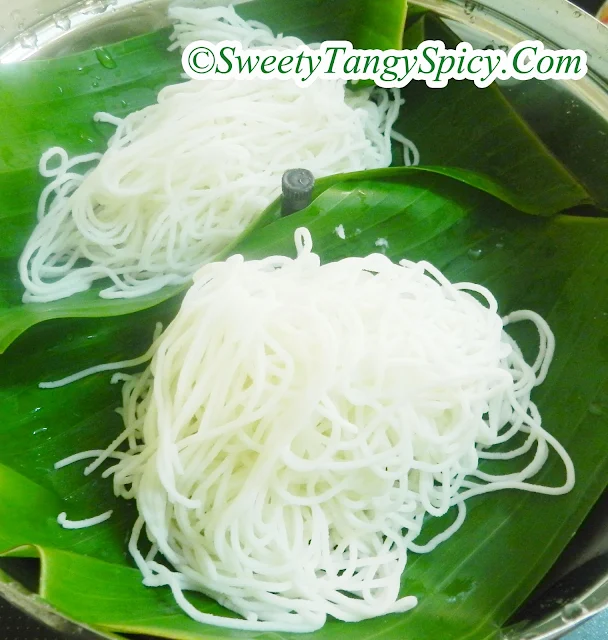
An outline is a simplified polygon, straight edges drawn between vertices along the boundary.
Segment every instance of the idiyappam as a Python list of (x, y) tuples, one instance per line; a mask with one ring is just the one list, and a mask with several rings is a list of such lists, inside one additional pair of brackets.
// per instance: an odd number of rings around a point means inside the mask
[[(574, 483), (574, 465), (561, 444), (544, 428), (530, 393), (546, 378), (556, 343), (546, 322), (533, 311), (514, 312), (502, 320), (495, 297), (484, 287), (468, 282), (452, 284), (430, 263), (404, 260), (397, 265), (380, 253), (321, 265), (307, 229), (296, 230), (297, 259), (279, 256), (246, 262), (240, 255), (201, 267), (176, 317), (153, 343), (150, 364), (142, 373), (113, 375), (122, 385), (123, 432), (86, 471), (90, 472), (114, 454), (120, 458), (102, 473), (113, 478), (115, 495), (136, 501), (139, 514), (128, 547), (148, 586), (169, 585), (179, 606), (196, 621), (237, 629), (311, 632), (321, 627), (329, 616), (349, 622), (407, 610), (416, 605), (416, 598), (401, 594), (401, 580), (407, 593), (407, 554), (429, 552), (453, 535), (464, 522), (469, 497), (512, 488), (555, 496), (569, 491)], [(539, 336), (539, 354), (531, 366), (504, 327), (520, 321), (534, 322)], [(532, 483), (553, 448), (567, 469), (563, 486), (548, 487)], [(185, 597), (188, 590), (204, 593), (240, 615), (242, 619), (203, 614)], [(445, 515), (456, 510), (451, 526), (430, 541), (419, 541), (425, 520)], [(508, 461), (522, 456), (521, 467), (501, 475), (478, 467), (483, 460)]]

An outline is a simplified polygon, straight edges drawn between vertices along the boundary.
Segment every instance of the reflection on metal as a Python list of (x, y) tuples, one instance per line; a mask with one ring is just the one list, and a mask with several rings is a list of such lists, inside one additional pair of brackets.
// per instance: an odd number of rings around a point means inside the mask
[[(463, 38), (480, 47), (512, 45), (523, 39), (540, 39), (552, 48), (583, 48), (589, 55), (590, 74), (585, 80), (546, 84), (542, 88), (545, 100), (555, 99), (556, 104), (563, 104), (564, 94), (570, 101), (572, 109), (566, 126), (608, 136), (608, 28), (564, 0), (417, 0), (415, 4), (436, 12)], [(170, 0), (3, 0), (0, 4), (0, 63), (58, 56), (109, 43), (167, 26), (166, 9)], [(536, 594), (523, 609), (518, 621), (502, 633), (502, 640), (555, 640), (608, 605), (608, 514), (608, 496), (604, 496), (602, 503), (575, 538), (552, 572), (549, 581), (553, 584)], [(0, 595), (31, 615), (70, 637), (108, 639), (119, 637), (80, 626), (54, 611), (39, 598), (22, 587), (17, 580), (0, 571)], [(511, 83), (503, 88), (516, 107), (518, 96), (526, 93), (519, 83)], [(545, 112), (541, 114), (525, 113), (527, 118), (557, 119), (561, 114)], [(197, 0), (197, 5), (226, 4), (220, 0)], [(0, 566), (8, 567), (6, 559)]]
[[(22, 60), (63, 55), (91, 47), (126, 38), (148, 31), (157, 29), (167, 24), (166, 11), (167, 2), (142, 2), (138, 0), (100, 0), (93, 3), (89, 0), (84, 0), (76, 3), (63, 3), (70, 6), (59, 8), (53, 13), (43, 16), (16, 36), (6, 42), (0, 44), (0, 62), (5, 63)], [(21, 5), (16, 1), (5, 1), (0, 11), (0, 24), (7, 36), (13, 33), (11, 16), (19, 15), (18, 9), (7, 14), (8, 8)], [(45, 4), (44, 0), (38, 0), (41, 7)]]
[[(24, 12), (21, 0), (4, 0), (0, 5), (0, 63), (7, 63), (30, 59), (46, 58), (69, 54), (104, 45), (168, 26), (167, 11), (169, 0), (83, 0), (78, 2), (57, 0), (52, 4), (58, 7), (53, 13), (38, 14), (36, 19), (29, 23), (23, 19)], [(197, 7), (228, 4), (221, 0), (197, 0)], [(40, 7), (49, 5), (48, 0), (36, 0)], [(231, 4), (239, 4), (244, 0), (233, 0)], [(15, 20), (21, 29), (15, 29)]]
[(5, 566), (10, 566), (10, 559), (0, 559), (0, 596), (26, 614), (34, 618), (64, 636), (67, 640), (72, 638), (82, 640), (124, 640), (113, 634), (102, 633), (87, 626), (80, 624), (57, 612), (36, 594), (24, 588), (18, 580), (1, 569)]

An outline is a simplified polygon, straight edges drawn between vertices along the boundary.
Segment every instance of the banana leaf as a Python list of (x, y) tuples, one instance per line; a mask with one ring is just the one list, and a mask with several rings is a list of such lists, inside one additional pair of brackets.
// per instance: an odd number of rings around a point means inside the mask
[[(62, 317), (104, 317), (135, 312), (158, 304), (180, 293), (181, 287), (169, 287), (157, 293), (130, 300), (103, 300), (98, 297), (99, 286), (65, 300), (43, 304), (21, 304), (22, 287), (16, 274), (16, 261), (34, 225), (36, 203), (44, 184), (36, 169), (41, 152), (54, 145), (64, 146), (71, 155), (103, 150), (112, 128), (92, 122), (94, 112), (104, 110), (120, 116), (153, 103), (160, 87), (182, 80), (179, 55), (166, 52), (168, 29), (95, 50), (55, 59), (0, 66), (0, 120), (3, 124), (0, 139), (0, 308), (0, 353), (22, 333), (39, 322)], [(438, 101), (436, 92), (419, 83), (404, 90), (406, 101), (396, 128), (411, 137), (421, 149), (424, 165), (465, 169), (480, 174), (461, 174), (460, 179), (477, 187), (490, 180), (503, 199), (532, 214), (552, 214), (593, 200), (583, 186), (561, 165), (494, 87), (480, 90), (470, 83), (451, 83)], [(401, 41), (405, 9), (403, 0), (383, 2), (339, 0), (257, 0), (236, 7), (243, 17), (263, 20), (276, 31), (291, 32), (309, 41), (327, 38), (351, 40), (356, 47), (398, 48)], [(426, 15), (414, 20), (405, 34), (408, 47), (423, 38), (431, 21)], [(439, 23), (432, 25), (434, 37), (447, 39), (454, 36)], [(395, 164), (403, 163), (396, 151)]]
[[(491, 286), (505, 312), (527, 306), (545, 315), (557, 333), (558, 353), (549, 378), (536, 395), (547, 426), (568, 447), (577, 468), (578, 484), (570, 495), (554, 499), (513, 492), (471, 500), (468, 521), (458, 535), (429, 556), (411, 556), (402, 592), (416, 594), (422, 602), (412, 613), (348, 625), (332, 622), (314, 638), (351, 637), (358, 640), (455, 638), (473, 640), (497, 637), (499, 629), (544, 575), (605, 486), (608, 455), (608, 311), (606, 307), (607, 221), (560, 215), (550, 219), (524, 216), (512, 208), (547, 214), (593, 200), (588, 191), (551, 154), (496, 91), (443, 101), (431, 128), (422, 107), (412, 119), (413, 93), (402, 113), (401, 129), (414, 139), (414, 123), (430, 135), (457, 116), (460, 129), (447, 132), (467, 141), (481, 118), (468, 110), (467, 100), (484, 100), (484, 136), (476, 136), (476, 152), (460, 151), (439, 136), (426, 162), (483, 172), (485, 176), (440, 170), (354, 177), (344, 184), (331, 179), (319, 185), (316, 202), (308, 210), (254, 231), (236, 248), (250, 257), (293, 252), (292, 230), (303, 223), (312, 230), (316, 248), (325, 260), (374, 252), (377, 238), (387, 238), (389, 256), (430, 259), (453, 279), (469, 279)], [(121, 429), (115, 409), (120, 393), (101, 375), (52, 392), (37, 389), (39, 380), (56, 379), (94, 363), (136, 356), (148, 346), (156, 320), (170, 321), (176, 300), (124, 317), (98, 317), (132, 312), (163, 301), (161, 297), (137, 305), (106, 308), (93, 292), (54, 309), (20, 305), (21, 288), (15, 274), (15, 260), (32, 226), (34, 208), (42, 183), (35, 171), (38, 157), (47, 147), (62, 143), (72, 154), (102, 149), (109, 131), (92, 123), (91, 114), (102, 109), (121, 115), (153, 102), (159, 88), (180, 78), (179, 59), (166, 53), (166, 30), (93, 52), (0, 69), (0, 116), (3, 120), (0, 155), (0, 323), (5, 348), (28, 327), (38, 324), (0, 357), (0, 549), (8, 555), (41, 557), (40, 595), (58, 611), (103, 630), (179, 638), (288, 638), (289, 634), (240, 634), (197, 625), (179, 611), (166, 589), (146, 589), (126, 554), (126, 538), (135, 516), (132, 504), (113, 498), (109, 481), (81, 475), (83, 464), (54, 471), (53, 462), (76, 451), (105, 446)], [(308, 39), (345, 38), (365, 46), (383, 46), (401, 35), (391, 25), (398, 21), (401, 3), (358, 3), (333, 1), (329, 18), (326, 1), (258, 1), (239, 8), (245, 15)], [(64, 532), (55, 522), (59, 510), (76, 520), (109, 509), (115, 510), (110, 522), (90, 530)], [(512, 142), (511, 163), (492, 163), (493, 126)], [(519, 190), (519, 160), (532, 156), (544, 179)], [(538, 481), (560, 483), (560, 467), (552, 459)], [(203, 610), (227, 613), (212, 601), (193, 597)], [(412, 23), (411, 38), (423, 35), (426, 23)], [(88, 319), (42, 322), (53, 317), (88, 315)], [(277, 203), (267, 211), (266, 222), (276, 221)], [(342, 223), (348, 238), (341, 241), (333, 231)], [(534, 335), (517, 336), (533, 351)]]
[[(129, 313), (152, 306), (177, 293), (180, 288), (169, 288), (155, 295), (117, 304), (99, 299), (96, 290), (70, 300), (48, 305), (21, 305), (21, 285), (16, 277), (16, 261), (35, 223), (36, 203), (44, 184), (37, 171), (38, 161), (42, 152), (53, 146), (64, 146), (71, 155), (104, 150), (112, 128), (92, 122), (95, 111), (108, 111), (121, 117), (153, 103), (161, 87), (183, 81), (179, 53), (167, 51), (170, 29), (163, 30), (98, 49), (50, 60), (37, 61), (0, 66), (0, 118), (3, 124), (0, 140), (0, 222), (3, 231), (0, 243), (0, 353), (24, 330), (36, 323), (50, 318), (88, 316), (101, 317), (117, 313)], [(328, 2), (323, 0), (300, 0), (287, 3), (282, 0), (256, 0), (237, 8), (243, 18), (262, 20), (276, 32), (295, 33), (306, 40), (347, 39), (362, 47), (386, 48), (399, 46), (405, 22), (407, 0), (392, 0), (383, 3), (381, 11), (370, 2), (333, 1), (328, 15)]]
[[(12, 257), (25, 241), (34, 222), (35, 205), (43, 183), (36, 172), (41, 153), (52, 146), (64, 146), (72, 155), (103, 150), (113, 128), (93, 122), (93, 115), (98, 111), (108, 111), (120, 117), (154, 103), (160, 88), (183, 80), (179, 52), (167, 52), (170, 29), (164, 29), (98, 49), (54, 59), (3, 65), (0, 69), (0, 115), (3, 123), (0, 141), (0, 209), (5, 232), (0, 249), (0, 257)], [(356, 46), (399, 47), (403, 31), (407, 4), (405, 0), (389, 0), (380, 12), (368, 2), (332, 1), (329, 17), (327, 0), (256, 0), (236, 8), (242, 17), (264, 21), (277, 32), (294, 33), (308, 41), (316, 39), (350, 39)]]
[[(422, 82), (412, 82), (401, 91), (405, 102), (397, 128), (416, 144), (425, 163), (459, 167), (479, 171), (498, 181), (516, 194), (535, 193), (545, 211), (562, 210), (578, 205), (593, 203), (594, 199), (580, 181), (553, 154), (525, 121), (517, 117), (514, 110), (496, 84), (480, 90), (472, 81), (449, 82), (440, 92)], [(406, 46), (413, 48), (424, 40), (443, 41), (448, 48), (454, 48), (461, 40), (434, 15), (425, 13), (414, 22), (406, 33)], [(593, 175), (600, 169), (593, 169), (602, 153), (593, 154), (594, 146), (600, 147), (602, 140), (599, 135), (600, 140), (589, 148), (586, 162), (578, 169), (590, 169)], [(516, 129), (511, 126), (515, 116), (520, 126)], [(538, 109), (538, 105), (529, 102), (529, 108)], [(545, 111), (559, 110), (555, 104)], [(522, 145), (526, 145), (526, 152), (522, 153)]]
[[(45, 303), (23, 304), (20, 299), (21, 285), (16, 273), (15, 259), (0, 259), (0, 353), (28, 328), (45, 320), (75, 317), (107, 317), (115, 315), (124, 315), (157, 305), (173, 298), (185, 290), (187, 286), (169, 286), (158, 292), (137, 298), (118, 301), (99, 298), (97, 288), (67, 299)], [(448, 176), (495, 196), (519, 210), (536, 213), (535, 205), (524, 195), (511, 192), (500, 184), (481, 174), (461, 169), (428, 166), (424, 167), (401, 167), (331, 176), (317, 181), (314, 192), (316, 196), (338, 181), (357, 180), (363, 175), (398, 180), (407, 175), (428, 174)], [(261, 214), (260, 218), (243, 236), (248, 237), (266, 224), (280, 218), (281, 212), (280, 201), (275, 201)], [(223, 253), (228, 256), (235, 249), (231, 244)]]
[(504, 88), (503, 92), (508, 101), (530, 125), (551, 151), (585, 187), (587, 191), (604, 212), (608, 211), (608, 181), (606, 177), (606, 162), (594, 162), (593, 159), (605, 158), (608, 145), (608, 123), (600, 113), (576, 97), (568, 96), (556, 83), (546, 82), (526, 82), (514, 84)]
[[(431, 129), (420, 132), (420, 141), (414, 128), (411, 137), (419, 144), (425, 157), (432, 158), (438, 153), (443, 165), (455, 162), (460, 166), (476, 165), (480, 160), (487, 163), (485, 171), (490, 175), (497, 175), (511, 162), (523, 161), (514, 177), (514, 188), (526, 189), (526, 171), (537, 171), (533, 157), (522, 158), (512, 154), (512, 138), (498, 127), (487, 117), (488, 109), (514, 109), (570, 175), (575, 177), (590, 198), (606, 212), (608, 208), (608, 183), (606, 179), (605, 162), (596, 161), (605, 156), (608, 137), (608, 123), (601, 113), (582, 100), (576, 90), (565, 92), (560, 82), (534, 80), (525, 82), (501, 81), (488, 90), (480, 90), (471, 82), (454, 82), (441, 91), (442, 101), (438, 101), (436, 91), (421, 83), (414, 83), (403, 89), (410, 117), (416, 122), (422, 113), (430, 120), (436, 115)], [(460, 41), (457, 35), (427, 9), (408, 12), (408, 29), (405, 34), (404, 47), (415, 48), (424, 40), (442, 40), (448, 48), (454, 48)], [(441, 117), (443, 100), (467, 107)], [(467, 152), (461, 148), (463, 140), (470, 141)], [(449, 147), (438, 149), (439, 142)], [(551, 197), (561, 197), (557, 191)], [(403, 124), (407, 132), (407, 123), (404, 119)], [(493, 103), (488, 97), (493, 94)], [(480, 114), (476, 122), (475, 113)]]
[[(0, 356), (0, 548), (6, 555), (41, 557), (40, 596), (59, 611), (102, 630), (189, 640), (204, 640), (224, 637), (269, 640), (348, 637), (354, 640), (433, 639), (486, 640), (499, 637), (500, 629), (545, 574), (604, 489), (608, 475), (608, 283), (605, 272), (608, 261), (608, 219), (558, 215), (550, 218), (524, 215), (506, 203), (451, 177), (425, 172), (405, 173), (401, 176), (335, 183), (323, 191), (309, 208), (256, 230), (237, 249), (248, 257), (294, 253), (293, 230), (305, 224), (311, 231), (316, 249), (325, 261), (377, 251), (377, 238), (387, 239), (390, 258), (429, 259), (452, 279), (480, 282), (495, 292), (503, 313), (526, 307), (543, 314), (555, 331), (558, 349), (548, 379), (534, 394), (546, 427), (567, 447), (577, 470), (577, 487), (568, 495), (555, 498), (513, 491), (470, 499), (467, 522), (456, 535), (429, 555), (411, 555), (403, 580), (403, 593), (418, 595), (421, 604), (411, 612), (353, 624), (330, 621), (322, 631), (309, 635), (228, 632), (194, 623), (175, 606), (168, 590), (142, 587), (140, 575), (126, 555), (126, 538), (135, 517), (132, 504), (113, 497), (110, 482), (97, 473), (84, 479), (82, 462), (55, 472), (53, 462), (82, 450), (105, 447), (122, 429), (114, 409), (120, 402), (120, 390), (109, 384), (109, 374), (93, 376), (56, 390), (40, 390), (36, 383), (64, 376), (89, 365), (136, 356), (148, 347), (155, 321), (171, 318), (170, 304), (124, 317), (59, 321), (39, 324)], [(58, 512), (66, 511), (71, 519), (88, 517), (113, 508), (113, 519), (93, 529), (66, 532), (55, 523)], [(535, 481), (557, 485), (563, 481), (562, 465), (552, 456)], [(195, 595), (191, 600), (207, 612), (230, 615), (214, 602)], [(535, 351), (537, 337), (532, 329), (516, 336), (526, 351)], [(334, 231), (342, 223), (347, 239), (341, 240)], [(446, 524), (434, 521), (427, 524), (430, 532)]]

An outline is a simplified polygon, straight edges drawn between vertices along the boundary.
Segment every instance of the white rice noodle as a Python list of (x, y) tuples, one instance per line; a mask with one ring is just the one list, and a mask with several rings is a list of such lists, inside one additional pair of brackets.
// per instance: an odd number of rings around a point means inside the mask
[(77, 529), (86, 528), (100, 524), (110, 519), (113, 512), (114, 511), (110, 510), (106, 512), (94, 517), (78, 521), (68, 520), (65, 512), (60, 513), (57, 519), (58, 524), (67, 529)]
[[(317, 178), (331, 174), (386, 167), (391, 163), (391, 132), (402, 102), (398, 90), (346, 90), (344, 81), (319, 81), (304, 89), (290, 81), (222, 78), (171, 85), (160, 91), (157, 103), (120, 119), (106, 113), (97, 113), (94, 119), (117, 127), (105, 153), (84, 155), (70, 159), (64, 148), (49, 149), (40, 160), (40, 173), (51, 180), (42, 193), (38, 208), (38, 222), (19, 260), (19, 273), (25, 289), (23, 302), (48, 302), (88, 290), (96, 280), (111, 280), (98, 294), (104, 298), (130, 298), (152, 293), (170, 285), (184, 285), (198, 268), (228, 249), (279, 193), (283, 171), (298, 167), (309, 169)], [(295, 38), (275, 38), (266, 26), (241, 20), (230, 7), (201, 10), (174, 10), (174, 16), (207, 16), (196, 33), (217, 42), (229, 31), (245, 43), (290, 46), (303, 43)], [(406, 144), (406, 163), (418, 163), (417, 151)], [(176, 25), (175, 45), (186, 37), (183, 27)]]
[[(201, 8), (182, 6), (174, 6), (169, 8), (169, 17), (174, 23), (169, 50), (182, 49), (194, 41), (203, 40), (217, 44), (223, 41), (239, 41), (245, 49), (263, 48), (284, 49), (295, 49), (302, 45), (303, 41), (296, 37), (279, 34), (275, 35), (268, 26), (258, 21), (245, 20), (238, 15), (233, 6), (222, 6)], [(321, 43), (311, 43), (307, 45), (312, 49), (318, 49)]]
[[(554, 496), (568, 492), (574, 484), (574, 467), (564, 448), (543, 427), (530, 391), (545, 378), (554, 350), (554, 337), (538, 314), (525, 310), (500, 319), (495, 298), (486, 288), (470, 283), (452, 284), (430, 263), (403, 261), (398, 265), (379, 254), (321, 265), (306, 228), (296, 231), (297, 259), (277, 256), (250, 262), (238, 256), (200, 268), (176, 318), (154, 344), (151, 363), (144, 372), (130, 376), (123, 387), (124, 432), (103, 455), (110, 455), (125, 441), (128, 447), (105, 475), (112, 475), (116, 495), (135, 500), (140, 514), (128, 547), (149, 586), (169, 585), (179, 606), (195, 620), (236, 629), (310, 632), (320, 628), (329, 616), (348, 622), (407, 610), (416, 605), (415, 597), (399, 595), (409, 552), (429, 552), (459, 529), (466, 517), (465, 501), (476, 495), (512, 488)], [(533, 365), (527, 364), (515, 342), (504, 332), (504, 325), (525, 320), (535, 323), (540, 337), (539, 356)], [(205, 593), (244, 618), (209, 616), (190, 604), (183, 593), (188, 590)], [(533, 483), (553, 449), (565, 463), (565, 482), (557, 488)], [(442, 534), (425, 543), (419, 536), (428, 517), (442, 517), (455, 507), (455, 520)], [(479, 468), (480, 459), (495, 459), (493, 474)], [(520, 455), (521, 464), (500, 473), (500, 466)], [(153, 544), (149, 554), (140, 552), (142, 534)], [(171, 569), (156, 559), (158, 553), (170, 563)]]

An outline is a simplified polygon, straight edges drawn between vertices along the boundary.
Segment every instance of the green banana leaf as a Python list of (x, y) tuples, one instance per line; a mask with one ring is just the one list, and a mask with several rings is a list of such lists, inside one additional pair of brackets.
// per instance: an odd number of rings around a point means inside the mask
[[(608, 211), (608, 183), (604, 162), (595, 161), (605, 156), (608, 137), (608, 123), (601, 113), (577, 97), (576, 91), (564, 91), (560, 82), (535, 80), (523, 82), (503, 82), (489, 90), (478, 90), (472, 82), (453, 82), (441, 93), (442, 99), (460, 105), (474, 105), (474, 110), (480, 114), (479, 122), (475, 121), (474, 113), (464, 112), (447, 114), (448, 118), (439, 117), (440, 107), (436, 91), (421, 83), (415, 83), (403, 90), (408, 107), (415, 116), (437, 114), (432, 128), (421, 137), (425, 157), (440, 153), (441, 163), (473, 163), (476, 167), (480, 158), (487, 162), (486, 173), (496, 175), (512, 161), (525, 161), (519, 168), (521, 175), (514, 174), (514, 188), (526, 189), (525, 173), (536, 170), (533, 157), (519, 158), (510, 149), (513, 140), (507, 133), (493, 126), (487, 115), (487, 109), (515, 109), (546, 147), (571, 175), (575, 177), (590, 198), (604, 210)], [(428, 10), (422, 9), (408, 12), (408, 25), (403, 44), (405, 48), (415, 48), (424, 40), (440, 40), (453, 49), (460, 41), (457, 35)], [(472, 140), (472, 146), (465, 155), (458, 146), (464, 140)], [(454, 147), (437, 151), (437, 141), (452, 143)], [(495, 103), (487, 101), (490, 94), (495, 95)], [(483, 142), (484, 138), (490, 142), (487, 149)], [(559, 198), (559, 193), (555, 192), (552, 197)], [(418, 142), (415, 134), (411, 136)]]
[[(159, 90), (166, 85), (183, 81), (179, 54), (167, 52), (170, 29), (165, 29), (104, 48), (55, 59), (1, 66), (0, 71), (0, 118), (3, 124), (3, 135), (0, 139), (0, 220), (3, 232), (0, 246), (0, 353), (24, 330), (36, 323), (50, 318), (88, 316), (101, 317), (117, 313), (129, 313), (154, 305), (175, 294), (180, 288), (169, 288), (158, 294), (117, 304), (99, 299), (95, 290), (71, 300), (47, 305), (21, 305), (21, 285), (15, 276), (16, 260), (33, 228), (37, 201), (44, 184), (37, 171), (38, 161), (42, 152), (52, 146), (64, 146), (72, 155), (103, 150), (111, 131), (110, 127), (94, 123), (92, 117), (96, 111), (106, 111), (122, 116), (153, 103)], [(326, 0), (300, 0), (287, 3), (282, 0), (257, 0), (237, 8), (242, 17), (262, 20), (277, 32), (294, 33), (306, 39), (349, 39), (358, 46), (379, 48), (398, 47), (403, 32), (407, 2), (403, 0), (384, 1), (381, 11), (367, 2), (335, 1), (331, 3), (332, 14), (328, 16)]]
[[(0, 259), (0, 354), (24, 331), (40, 322), (52, 319), (80, 317), (107, 317), (115, 315), (124, 315), (155, 306), (176, 296), (185, 290), (187, 286), (169, 286), (158, 292), (137, 298), (118, 301), (99, 298), (97, 288), (64, 300), (43, 303), (23, 304), (21, 300), (21, 284), (16, 274), (15, 259)], [(317, 181), (314, 193), (318, 195), (337, 181), (358, 180), (364, 175), (371, 179), (378, 177), (399, 180), (408, 175), (429, 174), (448, 176), (495, 196), (521, 211), (536, 213), (536, 204), (524, 196), (511, 192), (498, 183), (484, 175), (461, 169), (428, 166), (424, 167), (399, 167), (331, 176)], [(280, 201), (275, 201), (262, 214), (257, 222), (244, 236), (248, 236), (269, 223), (281, 217)], [(235, 246), (228, 246), (224, 255), (229, 255)]]
[(577, 178), (604, 212), (608, 211), (608, 180), (606, 174), (606, 162), (594, 162), (593, 159), (605, 158), (608, 144), (608, 123), (599, 112), (575, 97), (569, 96), (556, 83), (546, 82), (526, 82), (512, 85), (504, 88), (505, 97), (530, 125), (551, 151)]
[[(16, 274), (16, 261), (34, 224), (36, 203), (44, 184), (36, 170), (41, 152), (54, 145), (65, 146), (71, 154), (103, 150), (112, 128), (92, 122), (92, 115), (101, 109), (121, 116), (153, 103), (160, 87), (180, 81), (181, 68), (178, 54), (167, 53), (168, 29), (104, 48), (51, 60), (0, 66), (0, 119), (3, 124), (3, 135), (0, 139), (0, 222), (3, 232), (0, 238), (0, 353), (25, 330), (44, 320), (69, 317), (103, 317), (130, 313), (157, 305), (181, 292), (181, 287), (169, 287), (155, 294), (129, 300), (103, 300), (98, 297), (99, 288), (52, 303), (22, 305), (22, 287)], [(437, 92), (419, 83), (404, 90), (406, 101), (396, 128), (411, 137), (421, 149), (424, 165), (465, 169), (479, 174), (461, 174), (459, 179), (494, 193), (528, 213), (550, 214), (592, 201), (588, 193), (554, 157), (494, 87), (478, 90), (471, 83), (451, 83), (438, 101)], [(263, 20), (275, 30), (296, 34), (307, 40), (328, 38), (352, 40), (356, 47), (400, 47), (406, 5), (402, 0), (353, 2), (349, 0), (257, 0), (236, 7), (243, 17)], [(404, 42), (414, 47), (424, 36), (432, 21), (433, 37), (448, 39), (452, 36), (446, 28), (424, 16), (413, 21)], [(507, 146), (495, 143), (499, 136), (508, 142)]]
[[(605, 267), (608, 262), (608, 220), (559, 215), (549, 219), (522, 215), (513, 209), (548, 214), (595, 199), (601, 204), (597, 184), (579, 181), (554, 157), (495, 89), (460, 92), (430, 104), (422, 87), (408, 87), (399, 128), (420, 145), (425, 163), (441, 165), (429, 171), (370, 172), (344, 183), (333, 178), (319, 182), (312, 208), (277, 222), (277, 202), (262, 217), (266, 227), (254, 229), (236, 249), (251, 257), (293, 252), (293, 230), (304, 223), (312, 230), (316, 248), (326, 260), (376, 251), (375, 240), (387, 238), (389, 256), (431, 260), (452, 278), (486, 283), (496, 293), (504, 311), (527, 307), (544, 314), (556, 332), (559, 348), (549, 379), (535, 394), (547, 426), (567, 447), (577, 467), (577, 488), (566, 497), (552, 498), (510, 492), (471, 500), (468, 521), (458, 535), (429, 556), (411, 556), (402, 592), (416, 594), (422, 603), (413, 612), (346, 626), (333, 621), (313, 638), (349, 637), (358, 640), (455, 638), (473, 640), (491, 639), (550, 567), (605, 486), (608, 457), (608, 317)], [(113, 498), (109, 481), (81, 475), (85, 462), (55, 472), (53, 462), (77, 451), (104, 447), (119, 431), (119, 390), (109, 384), (109, 376), (96, 376), (58, 390), (44, 392), (35, 386), (42, 380), (56, 379), (95, 363), (134, 357), (148, 348), (155, 321), (169, 322), (176, 307), (178, 290), (168, 290), (153, 299), (107, 303), (91, 292), (53, 305), (20, 305), (21, 290), (14, 264), (31, 228), (36, 201), (43, 184), (36, 172), (37, 159), (44, 149), (60, 143), (73, 154), (102, 149), (110, 130), (92, 123), (91, 114), (102, 109), (121, 115), (153, 102), (159, 88), (180, 79), (179, 58), (166, 52), (167, 30), (77, 56), (0, 68), (0, 111), (4, 135), (0, 144), (0, 351), (30, 326), (37, 325), (0, 357), (0, 545), (5, 555), (38, 556), (43, 560), (39, 594), (61, 613), (106, 631), (141, 633), (170, 638), (296, 638), (287, 634), (241, 634), (198, 625), (182, 614), (166, 589), (145, 589), (126, 553), (126, 538), (135, 517), (133, 505)], [(292, 32), (306, 39), (345, 38), (360, 46), (385, 47), (401, 38), (403, 2), (382, 3), (333, 0), (329, 16), (324, 0), (260, 0), (238, 8), (244, 17), (261, 19), (277, 31)], [(112, 520), (91, 530), (65, 531), (56, 525), (57, 512), (67, 510), (69, 518), (84, 518), (113, 508)], [(538, 481), (561, 483), (560, 467), (552, 458)], [(423, 16), (404, 35), (413, 42), (425, 36), (429, 17)], [(226, 613), (220, 606), (201, 597), (192, 597), (204, 611)], [(431, 27), (440, 39), (454, 37), (438, 22)], [(37, 323), (65, 316), (92, 316), (85, 319)], [(133, 312), (160, 303), (156, 308), (123, 317), (99, 317)], [(533, 351), (534, 334), (517, 336)], [(333, 230), (343, 223), (348, 239), (340, 240)], [(497, 148), (498, 133), (509, 143), (508, 149)], [(469, 100), (484, 104), (476, 112), (468, 108)], [(457, 144), (474, 138), (474, 149)], [(528, 180), (535, 171), (542, 179)]]
[[(377, 251), (376, 240), (385, 237), (390, 258), (429, 259), (453, 280), (470, 280), (489, 286), (498, 298), (503, 314), (522, 307), (541, 312), (555, 331), (558, 349), (548, 379), (534, 394), (547, 428), (564, 444), (575, 462), (578, 483), (570, 494), (555, 498), (513, 491), (470, 499), (467, 522), (455, 536), (430, 555), (411, 555), (403, 580), (403, 593), (418, 595), (421, 604), (411, 612), (353, 624), (330, 621), (321, 632), (302, 637), (322, 640), (343, 636), (353, 640), (433, 639), (486, 640), (498, 637), (499, 630), (548, 570), (605, 487), (608, 472), (608, 282), (605, 271), (608, 260), (608, 219), (560, 215), (549, 218), (519, 214), (510, 205), (448, 176), (421, 172), (334, 184), (323, 191), (308, 209), (262, 227), (236, 248), (250, 259), (273, 254), (294, 255), (293, 230), (305, 224), (311, 231), (316, 249), (325, 261)], [(113, 409), (121, 402), (119, 389), (109, 384), (109, 374), (93, 376), (56, 390), (39, 390), (37, 382), (59, 378), (90, 365), (136, 356), (148, 347), (155, 321), (171, 318), (171, 304), (125, 317), (48, 322), (37, 326), (9, 348), (0, 360), (0, 552), (41, 557), (40, 595), (60, 612), (103, 630), (191, 640), (223, 638), (274, 640), (302, 638), (291, 634), (230, 632), (196, 624), (177, 609), (167, 589), (146, 589), (126, 554), (126, 538), (135, 516), (132, 504), (112, 497), (111, 482), (96, 474), (83, 478), (84, 462), (54, 471), (53, 462), (79, 451), (106, 446), (122, 428)], [(78, 520), (108, 510), (114, 509), (112, 520), (92, 529), (65, 531), (55, 523), (59, 510)], [(535, 481), (558, 485), (564, 480), (561, 464), (553, 455)], [(517, 336), (527, 352), (536, 349), (536, 332), (522, 330)], [(196, 595), (191, 599), (207, 612), (227, 614), (218, 604)], [(334, 232), (339, 223), (346, 229), (345, 241)], [(446, 523), (429, 522), (430, 533)]]
[[(113, 127), (92, 122), (96, 111), (106, 111), (122, 116), (152, 104), (162, 86), (183, 81), (179, 52), (167, 52), (170, 29), (162, 30), (97, 49), (54, 59), (5, 65), (0, 68), (0, 115), (4, 127), (0, 141), (0, 208), (4, 229), (0, 257), (11, 257), (24, 243), (34, 222), (35, 204), (43, 184), (36, 171), (40, 155), (51, 146), (65, 146), (72, 155), (103, 150)], [(242, 17), (264, 21), (277, 32), (295, 33), (306, 40), (323, 39), (351, 39), (356, 46), (372, 46), (378, 48), (398, 47), (403, 33), (407, 3), (403, 0), (383, 1), (381, 12), (369, 2), (344, 0), (255, 0), (236, 8)], [(331, 3), (331, 16), (327, 11)]]
[[(534, 193), (546, 212), (567, 209), (574, 206), (593, 202), (593, 198), (586, 189), (552, 153), (523, 120), (519, 118), (496, 84), (480, 90), (472, 81), (449, 82), (440, 92), (422, 82), (412, 82), (401, 91), (405, 102), (397, 128), (416, 144), (425, 163), (459, 167), (479, 171), (498, 181), (506, 188), (519, 195)], [(406, 33), (405, 46), (413, 48), (425, 40), (443, 41), (448, 48), (454, 48), (460, 41), (456, 35), (434, 15), (424, 14), (415, 21)], [(597, 163), (592, 159), (602, 157), (599, 152), (595, 157), (591, 147), (584, 167), (591, 169)], [(512, 126), (515, 117), (520, 127)], [(549, 111), (557, 108), (553, 104)]]

